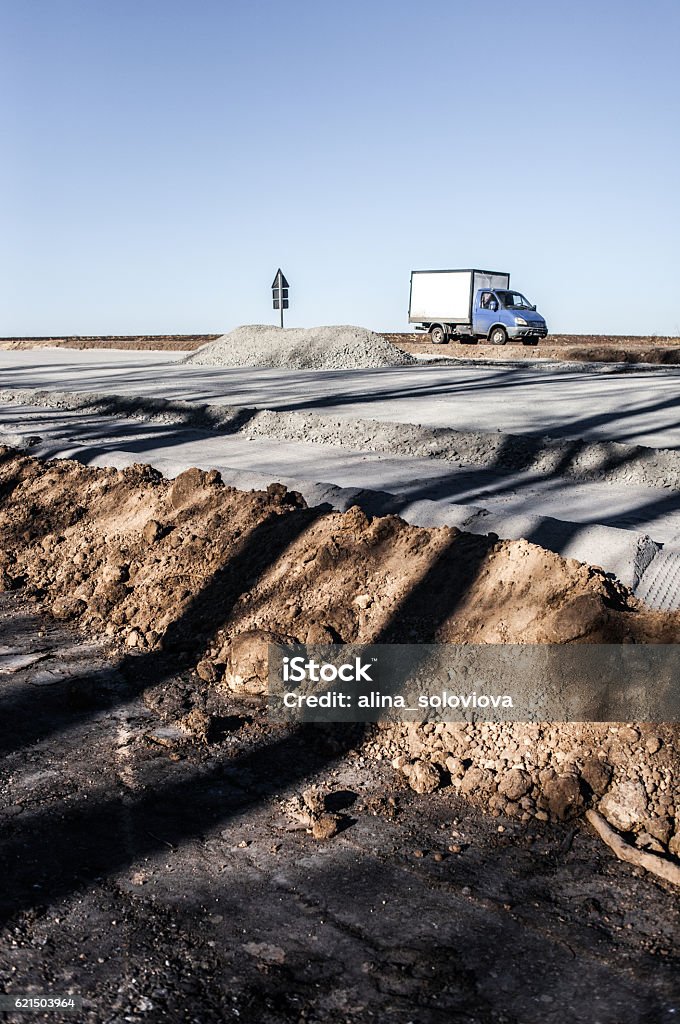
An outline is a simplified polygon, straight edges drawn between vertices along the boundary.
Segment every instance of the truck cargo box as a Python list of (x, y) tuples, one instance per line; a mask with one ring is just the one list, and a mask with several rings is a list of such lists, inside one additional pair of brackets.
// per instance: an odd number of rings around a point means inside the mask
[(441, 322), (452, 324), (471, 324), (473, 300), (478, 290), (484, 288), (509, 289), (510, 275), (506, 273), (471, 269), (456, 270), (412, 271), (411, 276), (409, 311), (409, 322), (423, 324)]

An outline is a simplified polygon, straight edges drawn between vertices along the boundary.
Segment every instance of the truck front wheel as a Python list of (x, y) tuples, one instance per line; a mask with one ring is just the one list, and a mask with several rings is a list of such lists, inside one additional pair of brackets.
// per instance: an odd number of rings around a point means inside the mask
[(489, 338), (490, 344), (499, 345), (505, 345), (507, 341), (507, 333), (502, 326), (496, 326), (490, 331)]
[(443, 344), (448, 339), (444, 328), (440, 325), (433, 325), (430, 329), (430, 336), (433, 344)]

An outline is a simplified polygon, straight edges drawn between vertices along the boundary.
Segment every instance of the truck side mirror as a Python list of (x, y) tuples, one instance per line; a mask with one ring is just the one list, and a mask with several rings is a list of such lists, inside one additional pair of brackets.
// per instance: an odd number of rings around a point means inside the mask
[(532, 305), (531, 308), (534, 311), (536, 311), (537, 308), (536, 305)]

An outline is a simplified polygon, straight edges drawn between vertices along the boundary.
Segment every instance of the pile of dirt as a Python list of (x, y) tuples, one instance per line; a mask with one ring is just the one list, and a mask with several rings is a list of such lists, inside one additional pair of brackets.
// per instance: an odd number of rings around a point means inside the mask
[(265, 325), (250, 325), (240, 327), (200, 348), (185, 359), (186, 363), (194, 365), (236, 367), (246, 366), (283, 367), (290, 369), (352, 369), (407, 365), (414, 363), (415, 359), (397, 348), (381, 336), (367, 329), (353, 326), (330, 326), (307, 329), (283, 329)]
[(642, 365), (675, 366), (680, 364), (680, 348), (661, 348), (639, 347), (619, 348), (607, 346), (593, 346), (586, 348), (574, 348), (566, 349), (563, 358), (572, 361), (616, 363), (622, 363), (634, 365)]
[(567, 346), (608, 347), (620, 348), (639, 347), (655, 348), (662, 347), (671, 347), (680, 348), (680, 337), (676, 336), (650, 335), (616, 335), (550, 334), (547, 340), (550, 344)]
[[(275, 483), (265, 491), (242, 492), (223, 485), (217, 473), (191, 469), (169, 482), (149, 466), (94, 470), (69, 461), (44, 462), (0, 447), (0, 587), (21, 589), (52, 614), (113, 638), (138, 658), (140, 672), (169, 658), (173, 669), (192, 671), (195, 688), (210, 687), (222, 695), (226, 712), (232, 694), (262, 694), (266, 686), (266, 643), (287, 638), (305, 643), (454, 643), (680, 642), (680, 613), (647, 612), (622, 586), (599, 570), (555, 555), (531, 543), (464, 534), (454, 528), (416, 528), (393, 516), (370, 519), (356, 507), (343, 514), (306, 508), (300, 496)], [(377, 732), (372, 741), (375, 754), (399, 757), (416, 786), (447, 781), (515, 816), (550, 814), (561, 818), (595, 800), (620, 824), (632, 814), (619, 806), (635, 803), (632, 825), (647, 843), (678, 850), (680, 799), (673, 770), (678, 764), (677, 730), (591, 725), (504, 725), (395, 727)]]
[(389, 757), (417, 792), (427, 792), (439, 787), (443, 778), (468, 799), (480, 804), (494, 814), (526, 821), (532, 819), (562, 821), (576, 817), (594, 804), (616, 830), (634, 835), (637, 847), (658, 853), (669, 851), (680, 857), (680, 813), (677, 774), (680, 752), (676, 725), (651, 723), (586, 724), (582, 723), (534, 724), (505, 722), (500, 724), (430, 723), (423, 725), (382, 725), (368, 748), (377, 758)]

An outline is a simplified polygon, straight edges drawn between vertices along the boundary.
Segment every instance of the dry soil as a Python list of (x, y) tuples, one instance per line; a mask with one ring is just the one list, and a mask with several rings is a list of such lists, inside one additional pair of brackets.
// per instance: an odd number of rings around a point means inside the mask
[[(596, 568), (563, 559), (531, 543), (466, 534), (452, 528), (418, 529), (393, 516), (370, 519), (356, 507), (343, 514), (306, 507), (300, 496), (275, 483), (266, 491), (242, 492), (222, 485), (218, 473), (189, 470), (170, 482), (146, 465), (122, 470), (86, 468), (70, 461), (42, 462), (7, 448), (0, 449), (0, 577), (4, 590), (21, 590), (58, 619), (71, 620), (95, 635), (105, 635), (132, 654), (194, 672), (197, 707), (217, 694), (227, 715), (233, 695), (261, 695), (266, 687), (266, 643), (281, 637), (307, 643), (438, 642), (521, 643), (679, 643), (680, 614), (645, 611), (626, 589)], [(677, 728), (622, 723), (582, 726), (535, 726), (395, 727), (375, 733), (368, 744), (377, 757), (391, 757), (415, 789), (425, 792), (448, 784), (510, 818), (566, 820), (594, 804), (642, 847), (678, 854)], [(177, 715), (177, 695), (160, 688), (168, 713)], [(199, 717), (191, 727), (207, 735), (211, 720)]]

